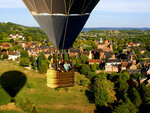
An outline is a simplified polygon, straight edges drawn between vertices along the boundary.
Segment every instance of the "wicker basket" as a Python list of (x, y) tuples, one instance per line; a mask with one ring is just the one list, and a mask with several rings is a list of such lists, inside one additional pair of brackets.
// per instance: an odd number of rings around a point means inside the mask
[(74, 71), (73, 70), (68, 72), (61, 72), (54, 70), (50, 70), (50, 68), (47, 72), (47, 86), (52, 88), (65, 87), (69, 87), (74, 86)]

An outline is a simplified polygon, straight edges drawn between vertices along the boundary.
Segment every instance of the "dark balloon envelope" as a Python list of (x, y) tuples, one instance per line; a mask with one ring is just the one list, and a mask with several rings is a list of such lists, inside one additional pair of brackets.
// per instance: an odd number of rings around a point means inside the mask
[(84, 26), (90, 15), (90, 14), (94, 8), (100, 0), (23, 0), (23, 1), (26, 5), (35, 19), (39, 24), (43, 30), (44, 30), (48, 37), (52, 42), (58, 49), (69, 49), (73, 44), (75, 40), (78, 36), (80, 32)]

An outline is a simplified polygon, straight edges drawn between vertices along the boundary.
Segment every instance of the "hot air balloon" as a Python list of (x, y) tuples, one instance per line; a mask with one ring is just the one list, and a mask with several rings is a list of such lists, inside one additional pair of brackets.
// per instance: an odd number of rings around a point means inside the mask
[(90, 15), (90, 14), (94, 8), (100, 0), (23, 0), (23, 1), (35, 19), (39, 24), (42, 29), (44, 30), (47, 35), (49, 39), (59, 50), (62, 49), (67, 49), (71, 48), (75, 40), (78, 36), (84, 26)]

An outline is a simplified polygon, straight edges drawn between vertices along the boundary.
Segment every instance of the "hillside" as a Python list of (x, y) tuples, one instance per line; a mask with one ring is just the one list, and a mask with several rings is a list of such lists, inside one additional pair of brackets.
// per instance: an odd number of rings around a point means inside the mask
[[(26, 70), (23, 68), (13, 64), (14, 63), (4, 63), (0, 62), (0, 75), (1, 75), (5, 72), (11, 71), (13, 70), (24, 73), (26, 75), (27, 79), (27, 81), (25, 85), (21, 91), (17, 94), (16, 99), (17, 100), (21, 98), (22, 99), (27, 99), (34, 103), (36, 108), (39, 112), (40, 113), (48, 113), (53, 112), (53, 113), (57, 112), (66, 113), (71, 113), (69, 112), (76, 113), (84, 112), (90, 113), (94, 112), (95, 106), (94, 104), (89, 103), (89, 101), (85, 93), (86, 88), (81, 86), (76, 85), (73, 87), (68, 88), (64, 89), (65, 88), (57, 89), (58, 90), (49, 88), (46, 85), (46, 77), (43, 75), (41, 75), (33, 71)], [(2, 109), (3, 108), (1, 105), (0, 108), (0, 112), (5, 113), (13, 112), (16, 113), (20, 111), (20, 108), (16, 107), (11, 104), (10, 104), (4, 107), (8, 109)], [(79, 75), (81, 74), (76, 73), (76, 80), (82, 78), (83, 76)], [(12, 110), (10, 106), (14, 106), (12, 108)], [(10, 111), (9, 112), (5, 112), (8, 111)]]
[(32, 41), (37, 41), (39, 42), (45, 39), (47, 39), (47, 37), (45, 33), (39, 28), (33, 27), (29, 27), (16, 24), (10, 22), (6, 23), (1, 23), (0, 21), (0, 40), (6, 39), (10, 34), (15, 34), (20, 33), (18, 34), (23, 34), (24, 37), (26, 37), (27, 42), (28, 40), (29, 35), (32, 39)]

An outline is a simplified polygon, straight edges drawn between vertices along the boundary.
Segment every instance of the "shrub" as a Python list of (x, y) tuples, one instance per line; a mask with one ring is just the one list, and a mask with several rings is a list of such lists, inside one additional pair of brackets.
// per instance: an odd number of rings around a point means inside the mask
[(30, 62), (28, 58), (21, 58), (20, 63), (20, 65), (25, 67), (30, 65)]
[(88, 81), (86, 80), (80, 80), (80, 85), (83, 86), (87, 86), (88, 85)]
[(8, 59), (8, 55), (6, 54), (4, 54), (3, 57), (3, 59)]
[(55, 88), (56, 91), (60, 91), (61, 88)]
[(44, 61), (40, 63), (39, 68), (40, 73), (42, 74), (46, 73), (48, 69), (48, 65), (47, 62)]

